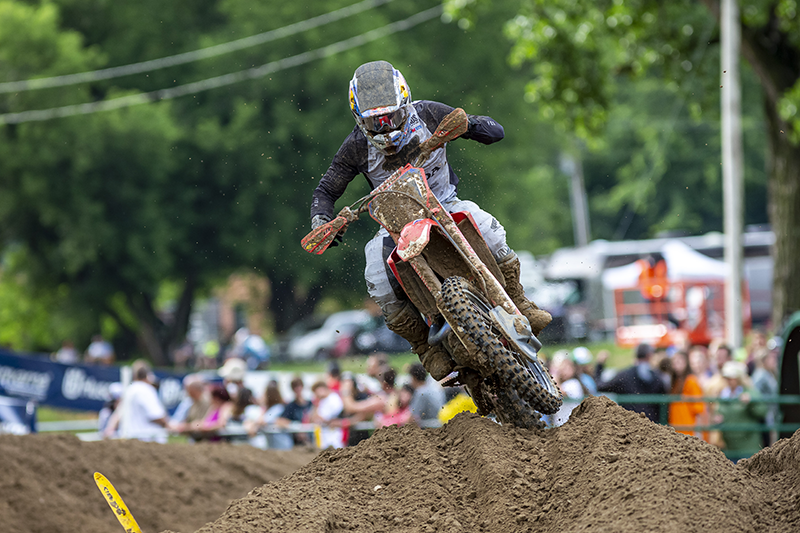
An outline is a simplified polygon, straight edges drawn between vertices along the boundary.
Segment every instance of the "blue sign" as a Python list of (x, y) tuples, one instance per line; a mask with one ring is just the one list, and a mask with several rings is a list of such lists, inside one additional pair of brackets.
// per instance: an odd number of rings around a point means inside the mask
[(34, 402), (25, 400), (0, 396), (0, 434), (9, 434), (22, 435), (36, 432), (36, 406)]
[[(20, 354), (0, 349), (0, 395), (11, 396), (35, 401), (39, 404), (68, 409), (92, 411), (100, 411), (105, 403), (110, 399), (109, 387), (112, 383), (121, 381), (121, 368), (116, 366), (68, 365), (51, 361), (46, 355), (36, 354)], [(168, 412), (174, 410), (184, 395), (182, 384), (183, 374), (173, 374), (161, 371), (154, 371), (159, 381), (159, 395)]]

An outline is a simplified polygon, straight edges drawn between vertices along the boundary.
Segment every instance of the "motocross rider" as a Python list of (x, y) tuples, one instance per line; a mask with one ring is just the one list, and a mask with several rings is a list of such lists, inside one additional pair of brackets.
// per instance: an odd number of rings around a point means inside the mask
[[(362, 65), (356, 70), (349, 86), (349, 103), (356, 125), (341, 146), (312, 195), (311, 213), (313, 230), (333, 219), (335, 202), (343, 195), (348, 184), (359, 174), (363, 174), (373, 190), (397, 169), (415, 161), (420, 152), (420, 144), (430, 137), (440, 122), (453, 108), (441, 103), (430, 101), (412, 101), (409, 87), (401, 73), (386, 61), (373, 61)], [(381, 308), (388, 327), (411, 343), (412, 348), (430, 374), (437, 380), (443, 379), (454, 369), (455, 363), (442, 346), (430, 346), (427, 342), (429, 328), (422, 316), (405, 295), (385, 261), (396, 245), (384, 227), (365, 246), (366, 262), (365, 277), (369, 294)], [(444, 147), (433, 152), (423, 166), (430, 188), (441, 203), (449, 212), (467, 211), (471, 214), (503, 273), (506, 290), (518, 308), (529, 320), (534, 334), (538, 334), (551, 320), (550, 314), (540, 309), (527, 299), (519, 282), (520, 264), (518, 257), (507, 245), (503, 226), (490, 214), (473, 202), (458, 199), (456, 186), (459, 180), (449, 165)], [(488, 116), (468, 115), (469, 128), (461, 137), (489, 145), (504, 138), (503, 127)]]

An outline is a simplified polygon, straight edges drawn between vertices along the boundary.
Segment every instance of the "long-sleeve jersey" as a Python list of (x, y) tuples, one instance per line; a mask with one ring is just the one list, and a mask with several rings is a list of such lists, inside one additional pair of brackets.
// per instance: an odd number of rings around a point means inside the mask
[[(454, 109), (442, 103), (422, 100), (413, 102), (408, 119), (411, 128), (409, 141), (399, 153), (386, 157), (372, 145), (357, 125), (344, 141), (315, 190), (312, 197), (311, 216), (322, 215), (332, 218), (336, 201), (343, 195), (348, 184), (359, 174), (364, 174), (372, 190), (390, 176), (393, 171), (415, 161), (420, 152), (420, 144), (431, 136), (442, 119)], [(447, 162), (446, 147), (432, 153), (429, 159), (422, 165), (432, 191), (440, 201), (444, 202), (456, 196), (457, 177)], [(469, 130), (461, 136), (487, 145), (500, 140), (505, 136), (501, 125), (487, 116), (469, 115)]]

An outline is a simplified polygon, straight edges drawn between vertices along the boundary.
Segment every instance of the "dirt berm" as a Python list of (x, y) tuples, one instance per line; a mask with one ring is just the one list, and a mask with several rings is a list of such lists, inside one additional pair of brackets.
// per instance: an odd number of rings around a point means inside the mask
[(289, 452), (263, 451), (252, 447), (215, 444), (185, 444), (165, 445), (135, 441), (84, 442), (69, 434), (51, 435), (40, 434), (24, 436), (0, 435), (0, 533), (120, 533), (124, 531), (94, 483), (93, 472), (100, 471), (111, 481), (145, 533), (151, 533), (170, 528), (193, 531), (221, 515), (232, 501), (245, 495), (255, 487), (277, 480), (309, 463), (318, 454), (300, 449)]
[(258, 532), (511, 532), (515, 531), (718, 532), (800, 531), (800, 433), (735, 466), (719, 451), (696, 439), (653, 424), (601, 397), (585, 400), (564, 427), (538, 432), (503, 427), (474, 415), (462, 414), (440, 429), (422, 430), (412, 427), (382, 429), (357, 447), (316, 455), (299, 451), (281, 453), (221, 445), (163, 446), (131, 442), (83, 443), (69, 436), (0, 437), (0, 531), (122, 532), (93, 482), (91, 472), (101, 470), (115, 485), (146, 533), (164, 530), (207, 533)]
[(262, 532), (514, 532), (575, 532), (579, 531), (648, 532), (800, 532), (800, 433), (735, 466), (720, 451), (695, 438), (652, 423), (600, 396), (584, 401), (565, 426), (540, 433), (501, 426), (475, 415), (460, 415), (440, 429), (423, 430), (413, 427), (383, 429), (355, 448), (321, 453), (312, 463), (280, 481), (261, 487), (233, 503), (219, 519), (199, 530), (203, 533)]

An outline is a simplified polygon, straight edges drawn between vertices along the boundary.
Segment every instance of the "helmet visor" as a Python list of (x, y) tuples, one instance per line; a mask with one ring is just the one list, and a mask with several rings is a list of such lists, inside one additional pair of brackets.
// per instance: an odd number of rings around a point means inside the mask
[(371, 133), (376, 134), (399, 130), (403, 127), (408, 116), (408, 111), (405, 105), (397, 110), (389, 113), (365, 117), (361, 117), (362, 124), (367, 131)]

